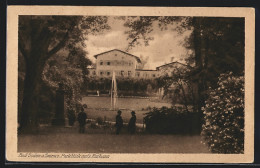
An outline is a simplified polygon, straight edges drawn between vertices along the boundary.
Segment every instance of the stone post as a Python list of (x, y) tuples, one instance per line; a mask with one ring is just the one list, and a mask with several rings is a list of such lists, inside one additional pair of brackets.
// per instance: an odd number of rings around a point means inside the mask
[(59, 83), (59, 87), (57, 91), (56, 92), (56, 103), (55, 101), (56, 105), (55, 112), (55, 117), (52, 121), (52, 125), (57, 126), (65, 126), (64, 108), (64, 93), (63, 84), (61, 83)]

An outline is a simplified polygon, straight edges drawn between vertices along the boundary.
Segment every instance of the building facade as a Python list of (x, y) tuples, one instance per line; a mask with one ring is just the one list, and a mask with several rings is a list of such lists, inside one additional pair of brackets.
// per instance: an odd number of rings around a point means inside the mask
[(166, 64), (156, 67), (156, 71), (158, 71), (160, 77), (161, 76), (168, 75), (168, 76), (172, 76), (173, 70), (180, 70), (181, 72), (182, 68), (190, 68), (189, 66), (179, 62), (175, 61), (176, 62), (173, 62)]
[(147, 70), (139, 69), (141, 62), (140, 58), (131, 54), (125, 52), (117, 49), (116, 49), (98, 54), (94, 56), (96, 59), (96, 67), (92, 68), (88, 68), (90, 77), (107, 78), (111, 78), (113, 74), (114, 71), (116, 76), (116, 77), (129, 78), (146, 78), (144, 79), (154, 78), (159, 76), (159, 72), (156, 70)]
[(125, 78), (146, 79), (151, 79), (166, 75), (171, 76), (173, 72), (174, 68), (175, 70), (179, 68), (187, 67), (187, 65), (177, 62), (173, 62), (156, 67), (156, 70), (150, 70), (140, 69), (141, 65), (141, 61), (139, 57), (133, 55), (123, 51), (117, 49), (113, 49), (115, 50), (112, 50), (95, 55), (94, 56), (96, 59), (96, 66), (92, 68), (88, 68), (90, 77), (103, 78), (111, 78), (114, 71), (117, 78)]

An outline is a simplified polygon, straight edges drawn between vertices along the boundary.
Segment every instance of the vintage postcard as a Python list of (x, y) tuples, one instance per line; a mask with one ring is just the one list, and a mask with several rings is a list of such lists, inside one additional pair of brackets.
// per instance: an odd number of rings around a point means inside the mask
[(140, 162), (151, 163), (252, 163), (254, 158), (254, 108), (255, 10), (251, 8), (243, 8), (147, 7), (47, 6), (7, 6), (7, 48), (6, 157), (7, 161), (36, 162), (95, 162), (110, 163), (121, 162), (136, 163)]

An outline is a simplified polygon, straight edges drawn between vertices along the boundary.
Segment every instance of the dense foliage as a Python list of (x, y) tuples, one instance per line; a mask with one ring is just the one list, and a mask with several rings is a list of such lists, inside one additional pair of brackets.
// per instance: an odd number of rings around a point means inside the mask
[[(46, 62), (39, 85), (39, 94), (37, 99), (38, 101), (38, 113), (36, 118), (38, 123), (50, 123), (50, 120), (54, 117), (55, 109), (55, 99), (56, 91), (58, 88), (58, 84), (61, 83), (63, 84), (65, 93), (65, 104), (67, 111), (66, 115), (71, 122), (74, 120), (75, 122), (75, 115), (80, 109), (81, 97), (81, 92), (85, 83), (86, 73), (86, 66), (92, 63), (85, 57), (86, 53), (83, 49), (78, 47), (79, 48), (74, 48), (73, 52), (69, 51), (64, 52), (60, 52)], [(21, 111), (23, 88), (24, 77), (24, 73), (22, 69), (19, 71), (19, 112)], [(22, 65), (18, 68), (22, 68), (23, 57), (19, 56), (19, 63)]]
[(78, 48), (71, 52), (58, 54), (54, 57), (48, 60), (44, 69), (43, 74), (43, 82), (55, 92), (58, 88), (58, 84), (61, 83), (63, 84), (65, 93), (65, 101), (66, 109), (68, 109), (68, 115), (67, 113), (68, 118), (73, 120), (75, 113), (80, 110), (76, 107), (81, 103), (81, 94), (86, 76), (85, 67), (90, 64), (90, 61), (85, 57), (86, 53), (82, 48)]
[(146, 130), (148, 133), (161, 134), (199, 134), (199, 132), (198, 113), (190, 113), (185, 110), (185, 108), (179, 107), (173, 107), (171, 108), (164, 107), (160, 108), (153, 108), (148, 114), (147, 112), (144, 118), (144, 122), (146, 126)]
[(78, 49), (77, 52), (77, 57), (83, 58), (78, 60), (74, 60), (68, 59), (70, 55), (70, 54), (65, 55), (63, 54), (58, 54), (47, 62), (43, 72), (43, 81), (50, 87), (51, 87), (56, 90), (58, 86), (59, 83), (63, 83), (66, 97), (65, 102), (67, 106), (75, 106), (75, 104), (81, 100), (81, 88), (84, 82), (84, 76), (83, 70), (86, 68), (82, 68), (81, 69), (80, 64), (85, 60), (89, 62), (87, 58), (85, 58), (85, 53), (82, 49)]
[[(23, 68), (19, 68), (19, 70), (24, 69), (22, 77), (24, 77), (23, 80), (18, 80), (24, 83), (18, 85), (24, 87), (20, 88), (22, 93), (18, 95), (22, 97), (19, 119), (20, 125), (20, 130), (25, 128), (29, 130), (37, 127), (38, 123), (37, 118), (39, 114), (38, 105), (39, 107), (39, 97), (41, 89), (42, 75), (48, 60), (58, 55), (58, 52), (65, 48), (72, 55), (77, 56), (74, 51), (80, 46), (85, 48), (85, 41), (88, 34), (93, 33), (99, 33), (109, 28), (107, 24), (107, 17), (99, 16), (86, 16), (88, 17), (80, 16), (19, 16), (19, 27), (18, 34), (19, 38), (18, 43), (19, 55), (22, 55), (25, 63)], [(74, 70), (68, 69), (73, 73)], [(56, 73), (60, 70), (56, 69)]]
[(198, 96), (195, 107), (202, 117), (201, 107), (205, 107), (205, 101), (207, 98), (207, 91), (209, 87), (215, 88), (220, 74), (230, 71), (237, 75), (243, 75), (244, 63), (245, 25), (244, 27), (245, 22), (244, 18), (205, 17), (161, 17), (163, 16), (153, 17), (138, 16), (136, 17), (123, 17), (126, 27), (131, 29), (125, 33), (128, 35), (129, 44), (129, 48), (142, 44), (149, 45), (149, 41), (153, 40), (153, 31), (159, 28), (163, 31), (169, 29), (176, 31), (181, 34), (191, 31), (191, 34), (187, 38), (180, 42), (189, 51), (186, 56), (186, 62), (190, 65), (194, 65), (191, 75), (193, 81), (197, 86), (197, 92), (193, 93)]
[(158, 87), (163, 89), (164, 91), (162, 99), (166, 96), (170, 98), (173, 106), (177, 104), (183, 104), (185, 107), (186, 111), (190, 111), (188, 109), (188, 105), (192, 105), (193, 107), (192, 111), (195, 112), (197, 111), (196, 104), (196, 96), (195, 98), (196, 90), (195, 83), (193, 82), (194, 78), (193, 79), (192, 72), (193, 68), (191, 66), (183, 64), (177, 64), (176, 66), (171, 68), (170, 75), (167, 74), (157, 78)]
[(217, 89), (209, 89), (209, 93), (208, 98), (205, 103), (206, 103), (204, 110), (204, 118), (205, 122), (203, 128), (202, 134), (211, 151), (215, 153), (243, 153), (244, 149), (244, 77), (240, 76), (236, 77), (231, 73), (227, 73), (225, 74), (221, 74), (219, 78), (218, 85)]
[[(158, 88), (158, 84), (156, 80), (150, 79), (142, 79), (124, 78), (117, 78), (117, 85), (119, 97), (121, 95), (127, 96), (130, 95), (136, 95), (134, 96), (141, 95), (139, 96), (150, 94), (152, 94), (156, 92)], [(95, 91), (99, 90), (101, 94), (102, 93), (109, 93), (109, 92), (111, 88), (111, 79), (107, 78), (89, 78), (88, 81), (89, 81), (87, 90), (88, 89), (90, 91)]]

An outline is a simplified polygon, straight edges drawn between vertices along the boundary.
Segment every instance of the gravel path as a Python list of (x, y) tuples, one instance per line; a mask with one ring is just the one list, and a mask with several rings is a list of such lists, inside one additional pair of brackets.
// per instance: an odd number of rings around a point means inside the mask
[(206, 146), (201, 143), (201, 136), (192, 136), (170, 135), (151, 135), (139, 134), (133, 135), (125, 134), (121, 135), (107, 134), (101, 134), (91, 133), (79, 134), (76, 132), (71, 132), (61, 131), (59, 132), (43, 133), (36, 135), (18, 135), (18, 152), (41, 152), (39, 153), (51, 152), (60, 153), (58, 152), (67, 153), (103, 153), (101, 152), (108, 153), (207, 153), (209, 152)]

